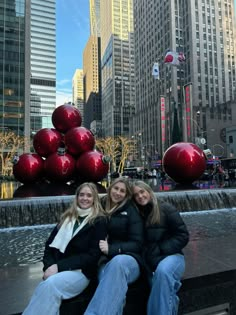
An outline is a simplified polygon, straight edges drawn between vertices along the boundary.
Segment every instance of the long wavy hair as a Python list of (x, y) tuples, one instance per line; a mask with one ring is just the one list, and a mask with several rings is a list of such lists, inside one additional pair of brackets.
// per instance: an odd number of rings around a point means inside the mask
[[(126, 204), (129, 199), (130, 201), (132, 197), (132, 193), (131, 188), (129, 182), (126, 178), (122, 177), (118, 177), (120, 178), (116, 178), (110, 185), (107, 190), (107, 195), (105, 198), (105, 211), (108, 215), (113, 213)], [(118, 183), (123, 183), (125, 186), (126, 190), (126, 194), (124, 200), (114, 208), (112, 205), (112, 201), (110, 196), (111, 194), (111, 189)]]
[(78, 214), (77, 210), (78, 204), (78, 196), (80, 192), (84, 187), (88, 187), (91, 191), (93, 198), (92, 213), (89, 219), (88, 223), (92, 224), (97, 217), (101, 216), (105, 216), (105, 213), (100, 202), (100, 199), (98, 193), (97, 188), (95, 184), (90, 182), (86, 182), (82, 184), (76, 189), (75, 196), (73, 202), (69, 208), (61, 215), (60, 222), (60, 226), (68, 217), (70, 221), (74, 218), (78, 219)]
[[(149, 185), (144, 182), (140, 180), (139, 180), (132, 182), (132, 192), (134, 191), (134, 187), (138, 187), (141, 189), (146, 190), (149, 194), (150, 196), (150, 200), (152, 207), (151, 211), (147, 219), (146, 225), (160, 224), (160, 210), (159, 203), (153, 191)], [(133, 199), (139, 210), (142, 215), (144, 210), (143, 207), (139, 207), (138, 203), (135, 200), (133, 196)]]

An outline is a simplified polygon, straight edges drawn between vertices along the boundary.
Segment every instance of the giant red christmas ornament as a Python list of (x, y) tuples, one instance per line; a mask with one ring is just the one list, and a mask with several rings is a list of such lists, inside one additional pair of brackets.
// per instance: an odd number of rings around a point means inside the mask
[(101, 153), (97, 151), (88, 151), (84, 153), (77, 159), (76, 166), (76, 174), (78, 177), (87, 181), (97, 182), (101, 180), (107, 175), (109, 168), (109, 159), (106, 157)]
[(53, 153), (57, 152), (58, 149), (62, 142), (63, 137), (62, 137), (61, 133), (56, 130), (57, 129), (49, 128), (43, 128), (36, 133), (33, 139), (33, 145), (35, 150), (40, 156), (45, 157), (46, 157)]
[(66, 182), (72, 179), (75, 169), (75, 162), (74, 158), (70, 155), (66, 153), (62, 154), (57, 153), (53, 153), (46, 159), (44, 163), (45, 177), (49, 180), (53, 182), (57, 181), (62, 182)]
[(165, 172), (172, 178), (175, 182), (183, 184), (187, 184), (191, 183), (199, 178), (203, 173), (206, 167), (206, 158), (203, 151), (196, 145), (192, 143), (181, 142), (175, 144), (168, 148), (164, 155), (163, 160), (163, 164)]
[(79, 155), (80, 153), (93, 150), (95, 144), (95, 140), (93, 135), (92, 132), (84, 127), (77, 127), (70, 129), (65, 135), (65, 145), (67, 149), (68, 153), (75, 155)]
[(81, 126), (82, 119), (79, 110), (72, 105), (70, 104), (66, 104), (60, 106), (55, 109), (52, 115), (52, 122), (55, 128), (59, 131), (64, 133), (70, 129), (74, 127), (78, 127)]
[(18, 159), (14, 161), (13, 169), (13, 173), (15, 178), (19, 181), (23, 183), (29, 183), (36, 182), (42, 178), (43, 172), (44, 161), (43, 160), (39, 155), (35, 154), (32, 154), (27, 153), (20, 155)]

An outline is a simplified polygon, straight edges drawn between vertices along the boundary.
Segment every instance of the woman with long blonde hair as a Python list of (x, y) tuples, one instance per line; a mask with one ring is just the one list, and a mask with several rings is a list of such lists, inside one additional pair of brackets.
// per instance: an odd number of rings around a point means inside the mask
[(91, 279), (96, 277), (97, 273), (97, 266), (101, 253), (99, 246), (100, 240), (104, 240), (107, 234), (106, 225), (106, 221), (95, 184), (91, 183), (83, 183), (76, 191), (74, 200), (71, 206), (62, 214), (60, 222), (53, 230), (46, 243), (43, 259), (43, 280), (37, 287), (31, 299), (29, 304), (23, 313), (25, 315), (39, 315), (43, 314), (58, 315), (60, 306), (62, 299), (69, 299), (81, 293), (88, 285)]
[(185, 269), (185, 260), (182, 250), (188, 242), (189, 238), (189, 234), (185, 224), (176, 208), (172, 205), (168, 203), (160, 203), (150, 186), (141, 180), (133, 182), (132, 186), (133, 196), (135, 202), (143, 219), (144, 225), (144, 246), (143, 255), (146, 269), (151, 287), (151, 292), (149, 296), (147, 308), (147, 315), (162, 315), (166, 314), (177, 315), (179, 300), (177, 293), (181, 285), (181, 278)]
[(125, 299), (129, 284), (135, 281), (140, 276), (140, 266), (142, 262), (141, 253), (143, 238), (143, 225), (142, 220), (136, 208), (131, 199), (132, 196), (129, 182), (126, 178), (120, 177), (113, 181), (107, 190), (107, 195), (102, 198), (102, 204), (108, 217), (107, 229), (108, 233), (106, 240), (100, 240), (99, 245), (103, 255), (100, 262), (99, 275), (99, 283), (95, 293), (86, 310), (84, 315), (121, 315), (123, 312), (123, 307), (125, 303)]

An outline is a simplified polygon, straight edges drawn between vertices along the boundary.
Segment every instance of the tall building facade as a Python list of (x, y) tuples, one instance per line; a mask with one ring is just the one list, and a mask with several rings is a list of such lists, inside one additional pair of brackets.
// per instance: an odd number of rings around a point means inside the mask
[(83, 75), (83, 69), (76, 69), (76, 70), (72, 79), (72, 101), (77, 109), (80, 111), (82, 119), (82, 125), (84, 125), (84, 94)]
[(51, 116), (56, 106), (56, 0), (31, 0), (31, 109), (30, 113), (31, 121), (31, 131), (35, 132), (41, 128), (52, 127)]
[(90, 34), (97, 37), (100, 37), (100, 0), (90, 0), (89, 4), (90, 6)]
[[(191, 83), (192, 116), (191, 121), (207, 136), (208, 115), (206, 114), (207, 110), (211, 112), (211, 116), (217, 115), (216, 107), (220, 104), (231, 102), (236, 99), (236, 81), (235, 66), (236, 50), (234, 8), (234, 0), (203, 0), (199, 1), (193, 0), (167, 0), (154, 1), (134, 0), (135, 36), (136, 113), (132, 122), (132, 133), (142, 132), (144, 146), (153, 145), (160, 153), (162, 149), (162, 142), (160, 126), (160, 96), (165, 97), (166, 113), (166, 129), (165, 150), (171, 143), (171, 134), (173, 126), (173, 117), (174, 109), (178, 111), (179, 124), (181, 129), (183, 124), (184, 86)], [(165, 52), (169, 49), (176, 52), (184, 52), (186, 59), (185, 63), (180, 67), (167, 66), (164, 62)], [(152, 69), (154, 62), (159, 62), (160, 80), (155, 80), (152, 75)], [(197, 123), (196, 112), (201, 114)]]
[(83, 59), (84, 81), (84, 126), (92, 131), (98, 137), (102, 135), (101, 120), (101, 68), (100, 35), (100, 0), (90, 0), (90, 36), (87, 43), (83, 53)]
[(18, 135), (30, 136), (29, 114), (30, 110), (30, 51), (29, 47), (30, 37), (30, 1), (5, 0), (0, 2), (0, 85), (0, 131), (13, 131)]
[(100, 3), (101, 60), (102, 92), (102, 123), (104, 136), (115, 136), (122, 135), (124, 136), (129, 134), (129, 121), (134, 112), (135, 100), (134, 69), (134, 44), (133, 21), (133, 0), (105, 0)]
[(92, 130), (97, 136), (101, 136), (101, 88), (100, 53), (100, 38), (93, 35), (91, 35), (88, 41), (84, 50), (83, 57), (84, 84), (84, 103), (85, 101), (84, 110), (84, 126), (87, 128)]

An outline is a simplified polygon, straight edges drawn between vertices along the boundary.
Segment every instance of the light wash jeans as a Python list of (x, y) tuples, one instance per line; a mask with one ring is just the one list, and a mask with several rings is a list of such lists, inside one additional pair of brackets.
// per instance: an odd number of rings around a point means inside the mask
[(132, 256), (126, 255), (117, 255), (110, 261), (105, 265), (102, 266), (99, 271), (99, 284), (94, 295), (89, 304), (84, 314), (85, 315), (120, 315), (123, 313), (123, 309), (125, 302), (126, 294), (128, 289), (128, 285), (138, 279), (140, 274), (140, 270), (139, 266), (137, 262)]
[(90, 281), (80, 270), (76, 270), (74, 271), (63, 271), (51, 276), (46, 280), (39, 283), (34, 292), (29, 304), (25, 310), (21, 315), (59, 315), (59, 310), (61, 303), (62, 299), (68, 299), (73, 297), (81, 293), (88, 285)]
[(151, 292), (149, 296), (147, 311), (147, 315), (177, 315), (178, 311), (179, 299), (177, 295), (178, 290), (181, 286), (181, 279), (183, 275), (185, 268), (185, 260), (183, 255), (178, 254), (168, 256), (159, 263), (153, 275), (151, 282)]

